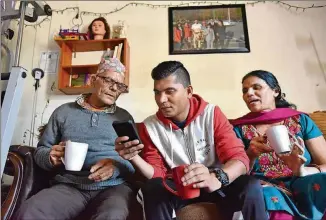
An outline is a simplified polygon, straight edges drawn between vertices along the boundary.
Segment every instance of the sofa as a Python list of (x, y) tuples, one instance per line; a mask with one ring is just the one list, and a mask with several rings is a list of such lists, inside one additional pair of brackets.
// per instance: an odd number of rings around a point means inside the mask
[[(2, 202), (1, 213), (1, 220), (9, 220), (17, 208), (27, 199), (41, 190), (49, 186), (49, 181), (53, 176), (54, 174), (50, 172), (46, 172), (36, 165), (33, 159), (33, 153), (35, 148), (27, 146), (18, 145), (14, 145), (10, 147), (7, 159), (7, 163), (4, 172), (8, 175), (13, 176), (13, 183), (9, 186), (2, 185), (2, 198), (5, 192), (5, 198)], [(213, 203), (199, 203), (190, 205), (189, 205), (176, 212), (176, 218), (179, 220), (203, 220), (220, 219), (219, 212), (223, 211), (217, 209)], [(319, 111), (310, 114), (310, 116), (321, 130), (326, 138), (326, 111)], [(143, 180), (138, 173), (136, 178), (138, 182), (144, 181)], [(140, 205), (139, 207), (133, 207), (136, 209), (141, 209)]]

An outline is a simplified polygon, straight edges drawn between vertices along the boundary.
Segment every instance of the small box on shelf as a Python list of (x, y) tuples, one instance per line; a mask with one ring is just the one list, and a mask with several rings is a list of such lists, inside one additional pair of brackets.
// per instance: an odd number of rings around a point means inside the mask
[(91, 86), (90, 74), (74, 74), (70, 75), (70, 82), (69, 86), (72, 87), (84, 87)]

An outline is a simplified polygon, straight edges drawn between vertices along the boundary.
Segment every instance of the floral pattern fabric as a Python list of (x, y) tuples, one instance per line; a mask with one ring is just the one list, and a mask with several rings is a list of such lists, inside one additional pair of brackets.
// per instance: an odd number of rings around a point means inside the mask
[[(326, 173), (318, 173), (302, 177), (295, 177), (292, 172), (277, 155), (275, 152), (261, 154), (256, 160), (250, 173), (258, 178), (262, 181), (264, 195), (266, 208), (267, 212), (284, 212), (293, 216), (297, 219), (321, 219), (322, 215), (326, 209)], [(305, 141), (322, 135), (322, 134), (316, 125), (307, 115), (301, 114), (301, 115), (290, 117), (283, 121), (284, 124), (292, 135), (289, 135), (291, 144), (293, 144), (295, 140), (290, 136), (300, 137)], [(234, 129), (238, 137), (242, 139), (247, 150), (252, 138), (259, 135), (254, 125), (243, 125), (241, 126), (236, 126)], [(305, 149), (304, 156), (307, 160), (305, 164), (307, 165), (311, 163), (311, 156), (308, 149)], [(269, 144), (267, 140), (265, 144)]]
[[(273, 152), (261, 154), (258, 158), (259, 168), (260, 166), (260, 172), (265, 176), (273, 179), (283, 177), (289, 177), (293, 175), (292, 171), (289, 169), (277, 155), (274, 151)], [(297, 136), (299, 132), (301, 129), (301, 127), (299, 123), (299, 116), (296, 116), (289, 118), (284, 121), (284, 124), (288, 129), (291, 134)], [(246, 125), (242, 126), (242, 133), (244, 134), (244, 138), (251, 140), (253, 137), (258, 136), (256, 129), (253, 125)], [(291, 136), (290, 139), (292, 145), (295, 141)], [(265, 144), (269, 145), (269, 143), (267, 139)]]

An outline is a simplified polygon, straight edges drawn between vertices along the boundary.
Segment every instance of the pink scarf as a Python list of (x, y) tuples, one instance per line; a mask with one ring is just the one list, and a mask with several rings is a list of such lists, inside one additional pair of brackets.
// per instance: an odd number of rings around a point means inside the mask
[(287, 118), (302, 114), (306, 114), (290, 108), (277, 108), (273, 110), (266, 112), (251, 112), (239, 118), (229, 120), (230, 122), (233, 126), (249, 124), (267, 124), (276, 123), (281, 121)]

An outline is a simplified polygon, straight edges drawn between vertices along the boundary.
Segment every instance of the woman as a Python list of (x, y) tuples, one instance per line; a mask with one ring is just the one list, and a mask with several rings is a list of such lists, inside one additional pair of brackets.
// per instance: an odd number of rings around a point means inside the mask
[[(273, 74), (267, 71), (257, 70), (249, 73), (243, 77), (242, 82), (243, 99), (250, 111), (248, 114), (231, 122), (238, 137), (242, 139), (245, 145), (247, 154), (250, 159), (252, 168), (250, 174), (262, 180), (265, 200), (266, 208), (271, 219), (309, 219), (321, 219), (326, 207), (326, 142), (321, 132), (313, 121), (306, 114), (296, 111), (294, 105), (289, 103), (285, 100), (279, 84), (277, 80)], [(270, 146), (264, 133), (270, 126), (282, 124), (287, 127), (292, 147), (291, 153), (283, 155), (277, 155)]]
[(94, 40), (110, 39), (110, 28), (105, 18), (101, 17), (94, 19), (88, 27), (88, 29), (89, 39)]
[(173, 38), (174, 42), (174, 46), (175, 50), (181, 50), (182, 46), (183, 33), (182, 28), (180, 23), (178, 23), (177, 26), (174, 26), (173, 31), (174, 31)]
[(184, 25), (183, 30), (184, 28), (184, 37), (185, 49), (191, 49), (191, 45), (192, 31), (190, 26), (188, 22), (187, 21)]

